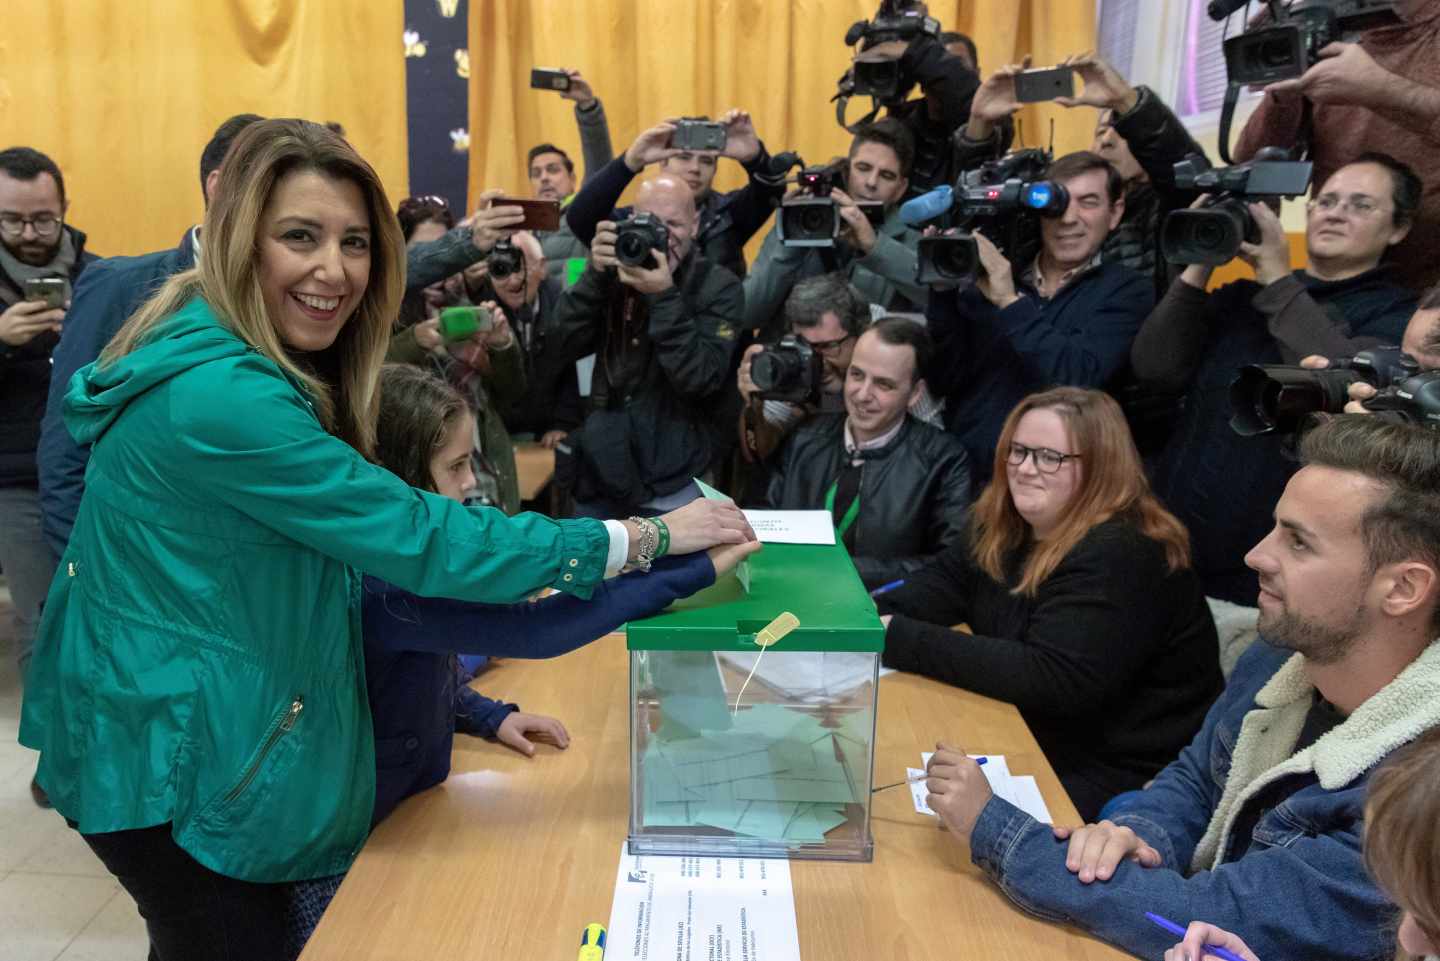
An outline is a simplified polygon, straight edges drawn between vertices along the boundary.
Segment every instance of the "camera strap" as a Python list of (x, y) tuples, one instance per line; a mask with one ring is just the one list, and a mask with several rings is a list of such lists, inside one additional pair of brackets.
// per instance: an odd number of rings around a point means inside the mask
[(871, 100), (874, 105), (870, 112), (853, 124), (846, 124), (846, 116), (850, 96), (846, 94), (837, 94), (834, 100), (836, 104), (836, 120), (841, 127), (853, 135), (859, 133), (860, 129), (871, 123), (880, 112), (881, 106), (878, 102)]

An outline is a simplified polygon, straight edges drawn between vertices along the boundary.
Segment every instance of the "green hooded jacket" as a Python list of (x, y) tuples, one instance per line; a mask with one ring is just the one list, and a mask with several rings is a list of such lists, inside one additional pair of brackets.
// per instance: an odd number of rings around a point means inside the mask
[(216, 872), (250, 881), (279, 882), (345, 872), (366, 837), (373, 808), (375, 761), (364, 676), (359, 614), (359, 573), (369, 573), (418, 594), (492, 603), (513, 603), (548, 585), (586, 598), (603, 577), (609, 539), (599, 521), (553, 521), (533, 514), (513, 518), (412, 489), (322, 428), (303, 389), (226, 327), (198, 297), (162, 324), (153, 339), (108, 367), (93, 363), (75, 374), (65, 400), (66, 425), (79, 443), (93, 445), (79, 516), (47, 601), (25, 692), (19, 741), (41, 752), (37, 777), (57, 809), (87, 834), (171, 824), (176, 843)]

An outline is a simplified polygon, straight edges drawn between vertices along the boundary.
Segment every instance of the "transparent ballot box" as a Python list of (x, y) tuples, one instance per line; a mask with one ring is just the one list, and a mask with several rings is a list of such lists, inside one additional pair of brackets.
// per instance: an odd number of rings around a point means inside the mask
[[(631, 762), (630, 849), (632, 853), (782, 857), (870, 861), (874, 852), (869, 820), (878, 671), (884, 633), (874, 607), (843, 547), (771, 544), (749, 559), (748, 567), (654, 617), (630, 624)], [(787, 611), (799, 624), (769, 647), (756, 646), (757, 633)]]

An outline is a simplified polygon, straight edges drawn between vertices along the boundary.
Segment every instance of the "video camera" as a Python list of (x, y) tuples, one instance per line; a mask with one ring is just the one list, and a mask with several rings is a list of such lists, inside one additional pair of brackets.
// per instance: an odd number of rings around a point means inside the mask
[(1400, 422), (1413, 423), (1440, 430), (1440, 370), (1421, 371), (1417, 362), (1398, 347), (1381, 347), (1360, 352), (1349, 360), (1331, 360), (1329, 368), (1317, 370), (1281, 365), (1245, 365), (1230, 386), (1231, 429), (1245, 437), (1297, 431), (1306, 416), (1317, 413), (1342, 413), (1348, 398), (1348, 387), (1355, 383), (1366, 383), (1378, 390), (1376, 396), (1362, 403), (1365, 408)]
[[(851, 48), (863, 42), (862, 51), (879, 44), (898, 40), (908, 42), (922, 35), (938, 39), (940, 23), (914, 7), (912, 0), (882, 0), (876, 15), (871, 21), (856, 21), (845, 34), (845, 45)], [(903, 99), (916, 82), (902, 73), (898, 59), (878, 61), (857, 61), (841, 84), (841, 96), (867, 95), (883, 102), (893, 102)]]
[(964, 284), (972, 282), (982, 270), (973, 231), (980, 230), (1008, 257), (1020, 247), (1022, 231), (1034, 229), (1033, 215), (1051, 217), (1063, 215), (1069, 204), (1069, 192), (1059, 183), (1042, 179), (1052, 160), (1051, 152), (1034, 149), (1016, 151), (962, 174), (954, 188), (942, 187), (902, 204), (900, 215), (905, 222), (915, 227), (950, 214), (966, 230), (958, 235), (923, 237), (917, 248), (917, 283)]
[(615, 256), (618, 262), (623, 265), (648, 269), (658, 266), (658, 262), (655, 258), (655, 251), (668, 258), (669, 244), (669, 231), (665, 224), (648, 212), (634, 213), (616, 226)]
[(1227, 263), (1237, 255), (1242, 242), (1259, 243), (1259, 230), (1248, 208), (1249, 201), (1302, 195), (1308, 188), (1313, 164), (1307, 161), (1292, 161), (1284, 148), (1268, 147), (1260, 150), (1251, 162), (1214, 169), (1202, 155), (1194, 154), (1174, 165), (1175, 183), (1178, 189), (1213, 195), (1203, 207), (1171, 211), (1163, 224), (1160, 244), (1162, 254), (1170, 263), (1220, 265)]
[[(1303, 75), (1319, 58), (1319, 51), (1333, 41), (1350, 41), (1366, 30), (1400, 23), (1395, 0), (1295, 0), (1286, 6), (1278, 0), (1268, 0), (1268, 18), (1223, 41), (1228, 87), (1220, 119), (1219, 150), (1222, 160), (1229, 163), (1229, 131), (1240, 89), (1247, 85), (1262, 85)], [(1222, 21), (1247, 4), (1249, 0), (1211, 0), (1206, 10), (1213, 21)], [(1295, 156), (1304, 156), (1308, 151), (1309, 130), (1303, 128), (1297, 140)]]
[[(783, 245), (797, 247), (834, 247), (840, 232), (842, 222), (836, 201), (831, 197), (832, 190), (846, 186), (847, 161), (839, 160), (825, 166), (805, 166), (796, 177), (796, 184), (808, 193), (786, 198), (781, 202), (777, 225), (779, 239)], [(857, 202), (857, 206), (865, 213), (871, 224), (877, 228), (883, 224), (885, 217), (884, 205), (877, 202)]]
[(750, 378), (759, 390), (761, 399), (780, 401), (803, 405), (818, 403), (824, 374), (822, 356), (803, 338), (792, 333), (784, 335), (777, 343), (766, 347), (751, 358)]
[(493, 279), (502, 279), (520, 271), (523, 265), (523, 252), (508, 239), (503, 239), (496, 243), (486, 258), (486, 264), (489, 276)]

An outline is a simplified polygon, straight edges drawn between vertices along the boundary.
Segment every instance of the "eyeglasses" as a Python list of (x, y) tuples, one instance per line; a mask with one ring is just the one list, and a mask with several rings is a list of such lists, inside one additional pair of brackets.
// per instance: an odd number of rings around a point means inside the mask
[(1033, 448), (1012, 441), (1007, 461), (1010, 466), (1018, 467), (1033, 455), (1036, 469), (1047, 474), (1056, 474), (1067, 460), (1081, 459), (1083, 455), (1062, 453), (1048, 448)]
[(39, 239), (52, 239), (59, 231), (62, 220), (49, 213), (43, 213), (31, 218), (10, 214), (0, 215), (0, 233), (12, 238), (22, 237), (26, 225), (30, 225)]
[(808, 341), (810, 347), (815, 351), (822, 354), (830, 354), (838, 350), (846, 343), (855, 337), (848, 334), (840, 338), (828, 341)]
[(1374, 200), (1363, 195), (1353, 195), (1348, 198), (1343, 198), (1334, 193), (1326, 193), (1307, 202), (1306, 207), (1309, 212), (1319, 211), (1323, 213), (1329, 213), (1339, 209), (1344, 209), (1361, 218), (1366, 218), (1380, 210), (1380, 205)]

